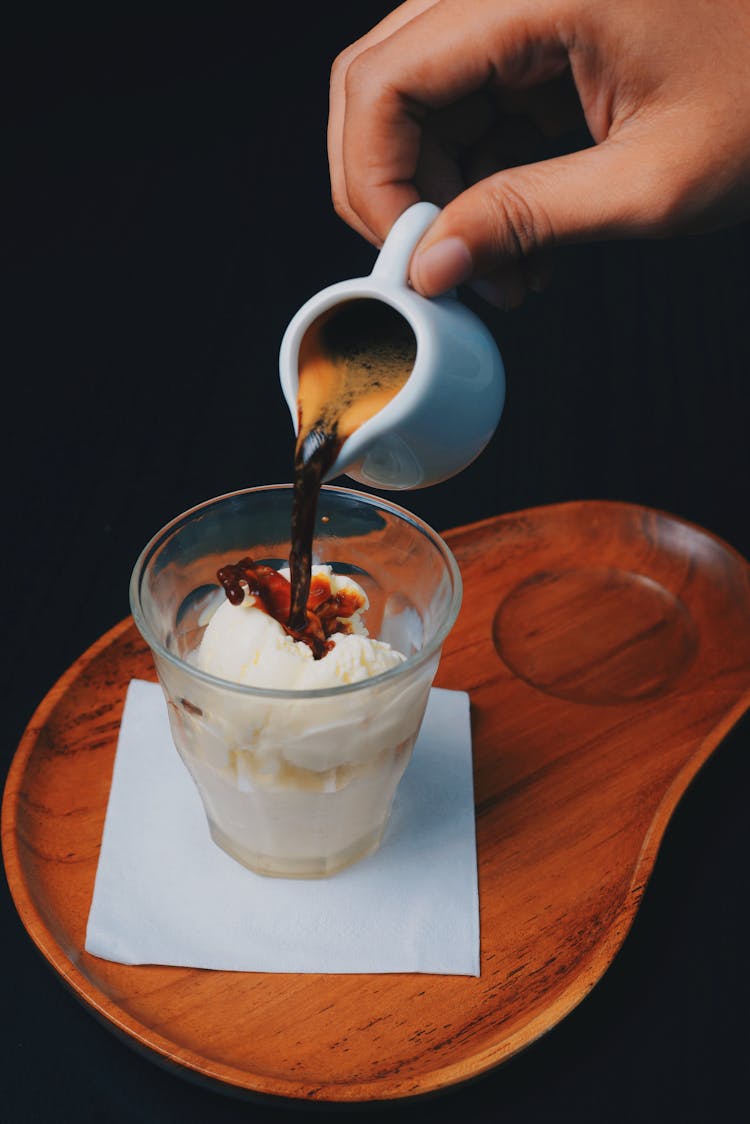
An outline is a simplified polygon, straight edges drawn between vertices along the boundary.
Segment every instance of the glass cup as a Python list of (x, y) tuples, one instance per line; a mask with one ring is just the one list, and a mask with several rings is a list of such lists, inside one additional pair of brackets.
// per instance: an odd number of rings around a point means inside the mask
[(401, 664), (371, 679), (332, 688), (304, 690), (254, 688), (220, 679), (199, 669), (192, 661), (207, 623), (225, 595), (215, 575), (220, 566), (247, 556), (280, 569), (288, 563), (292, 485), (276, 485), (234, 492), (202, 503), (175, 518), (154, 536), (137, 559), (130, 583), (130, 602), (135, 623), (150, 648), (166, 699), (173, 740), (201, 795), (213, 841), (236, 860), (259, 874), (300, 878), (329, 876), (374, 852), (382, 840), (395, 793), (419, 731), (444, 640), (456, 618), (463, 594), (460, 573), (452, 553), (437, 533), (406, 510), (368, 494), (326, 485), (319, 496), (312, 562), (330, 564), (335, 572), (353, 576), (371, 602), (364, 621), (371, 637), (386, 641), (408, 658)]

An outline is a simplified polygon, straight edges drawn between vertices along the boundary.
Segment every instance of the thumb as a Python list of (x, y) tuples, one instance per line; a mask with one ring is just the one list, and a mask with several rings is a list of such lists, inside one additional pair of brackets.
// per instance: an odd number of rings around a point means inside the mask
[(447, 204), (415, 249), (410, 266), (410, 279), (415, 289), (426, 296), (435, 296), (456, 285), (487, 275), (559, 244), (590, 239), (637, 236), (658, 225), (657, 208), (648, 204), (663, 196), (655, 187), (653, 170), (643, 158), (644, 146), (622, 143), (618, 137), (573, 154), (505, 170), (477, 182)]

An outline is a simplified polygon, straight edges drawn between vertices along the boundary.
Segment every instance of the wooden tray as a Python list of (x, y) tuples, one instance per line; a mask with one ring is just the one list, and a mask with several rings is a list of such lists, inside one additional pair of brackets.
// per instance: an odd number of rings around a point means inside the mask
[(750, 702), (750, 567), (734, 550), (701, 529), (659, 512), (616, 503), (583, 502), (529, 510), (447, 533), (464, 575), (464, 605), (441, 662), (438, 684), (471, 692), (481, 909), (481, 978), (404, 975), (348, 976), (243, 974), (109, 963), (84, 953), (83, 944), (126, 685), (132, 677), (154, 678), (150, 656), (130, 619), (116, 626), (75, 663), (43, 701), (22, 738), (8, 778), (2, 810), (2, 840), (8, 880), (22, 922), (48, 961), (87, 1006), (128, 1041), (182, 1074), (257, 1095), (335, 1102), (390, 1100), (445, 1088), (495, 1066), (557, 1023), (586, 995), (610, 964), (633, 919), (671, 813), (692, 777)]

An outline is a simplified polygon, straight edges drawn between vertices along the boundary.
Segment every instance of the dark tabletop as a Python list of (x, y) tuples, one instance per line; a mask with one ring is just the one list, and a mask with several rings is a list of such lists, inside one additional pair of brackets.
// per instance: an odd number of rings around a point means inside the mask
[[(3, 146), (11, 158), (6, 244), (3, 583), (4, 594), (2, 778), (33, 709), (65, 669), (107, 629), (128, 614), (127, 582), (139, 548), (168, 518), (197, 502), (235, 488), (290, 479), (292, 430), (276, 375), (279, 341), (289, 319), (308, 296), (331, 282), (370, 271), (375, 253), (335, 215), (330, 202), (325, 145), (328, 72), (334, 55), (380, 18), (390, 5), (337, 3), (269, 7), (261, 24), (252, 5), (133, 22), (102, 7), (82, 20), (62, 5), (42, 22), (9, 28), (9, 125)], [(608, 498), (654, 506), (701, 524), (750, 558), (750, 335), (748, 331), (750, 226), (698, 237), (577, 247), (559, 253), (552, 287), (509, 314), (463, 295), (492, 328), (506, 362), (509, 396), (500, 429), (477, 463), (454, 480), (432, 489), (393, 497), (440, 529), (517, 509), (573, 499)], [(742, 722), (697, 776), (670, 824), (639, 914), (611, 968), (586, 1000), (543, 1039), (480, 1081), (433, 1100), (369, 1111), (370, 1119), (618, 1122), (737, 1121), (745, 1093), (746, 929), (750, 724)], [(33, 946), (2, 883), (0, 921), (5, 981), (0, 1062), (0, 1119), (9, 1123), (299, 1120), (296, 1109), (248, 1103), (201, 1089), (158, 1067), (115, 1038), (68, 994)]]

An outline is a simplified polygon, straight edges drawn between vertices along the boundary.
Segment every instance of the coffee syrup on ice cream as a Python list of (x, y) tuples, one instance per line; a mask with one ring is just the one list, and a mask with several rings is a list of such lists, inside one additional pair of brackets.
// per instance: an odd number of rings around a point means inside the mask
[(303, 626), (296, 630), (289, 625), (292, 586), (284, 576), (269, 566), (255, 563), (250, 557), (245, 557), (234, 563), (228, 563), (219, 569), (217, 576), (231, 605), (241, 605), (247, 592), (254, 597), (258, 606), (279, 622), (294, 639), (305, 643), (311, 648), (314, 658), (319, 659), (332, 649), (333, 643), (330, 637), (337, 633), (351, 632), (348, 620), (364, 607), (364, 599), (354, 588), (333, 593), (330, 578), (327, 574), (316, 574), (310, 582)]

